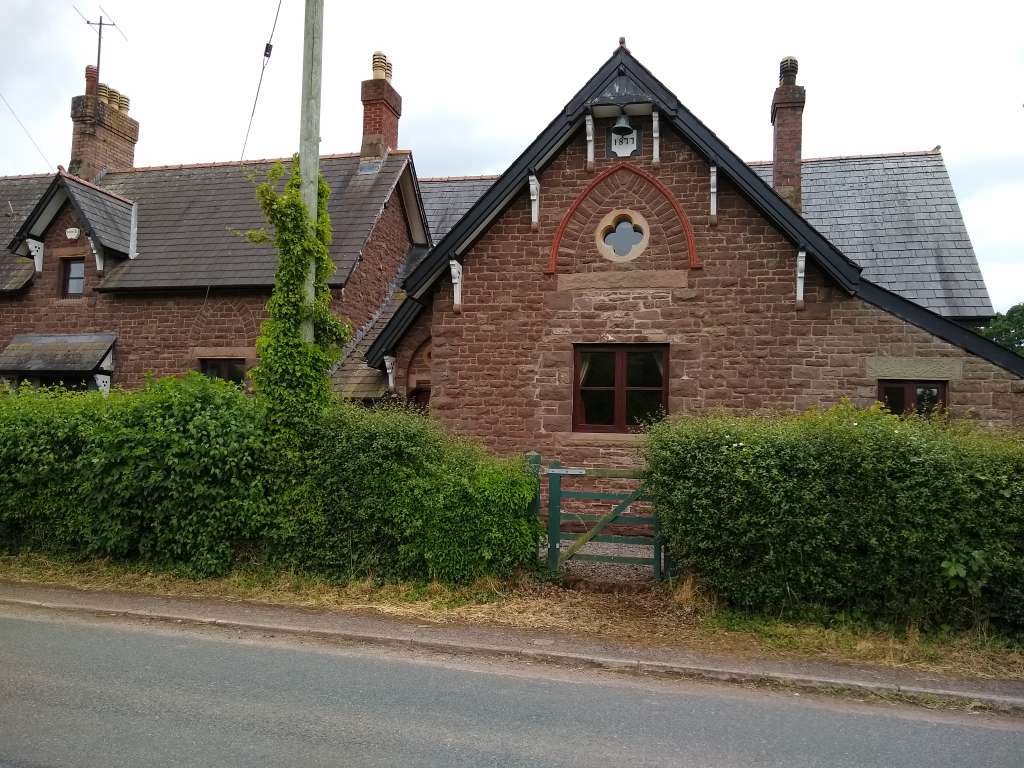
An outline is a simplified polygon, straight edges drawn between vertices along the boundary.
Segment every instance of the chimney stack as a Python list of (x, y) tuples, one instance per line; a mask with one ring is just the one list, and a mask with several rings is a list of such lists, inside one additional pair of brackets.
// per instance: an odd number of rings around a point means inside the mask
[(98, 82), (96, 66), (88, 65), (85, 71), (85, 94), (73, 98), (71, 108), (73, 131), (71, 156), (68, 168), (69, 172), (92, 181), (105, 171), (123, 170), (133, 167), (135, 146), (139, 136), (139, 123), (128, 116), (129, 98), (106, 85)]
[(771, 119), (774, 131), (773, 148), (773, 187), (797, 212), (801, 211), (801, 174), (802, 114), (806, 99), (804, 87), (796, 85), (798, 62), (794, 57), (786, 57), (780, 63), (780, 76), (779, 85), (775, 90), (771, 108)]
[(361, 91), (361, 98), (363, 105), (363, 133), (360, 153), (363, 158), (382, 158), (386, 151), (397, 147), (399, 117), (401, 116), (401, 97), (391, 84), (392, 64), (382, 52), (374, 52), (372, 60), (372, 78), (362, 82)]

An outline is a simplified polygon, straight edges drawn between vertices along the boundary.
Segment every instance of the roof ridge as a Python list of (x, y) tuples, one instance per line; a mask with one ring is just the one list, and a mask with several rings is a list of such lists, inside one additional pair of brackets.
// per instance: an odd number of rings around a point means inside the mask
[[(259, 158), (230, 161), (213, 161), (145, 166), (140, 166), (113, 171), (109, 171), (107, 175), (132, 173), (146, 171), (196, 169), (194, 168), (242, 166), (252, 164), (270, 163), (288, 161), (291, 157), (276, 157), (272, 158)], [(320, 160), (336, 159), (357, 157), (361, 156), (359, 152), (351, 152), (347, 153), (332, 153), (320, 155)], [(392, 155), (397, 154), (403, 155), (412, 154), (412, 150), (402, 149), (391, 149), (388, 154)]]
[(54, 176), (54, 172), (46, 172), (42, 173), (26, 174), (4, 175), (0, 175), (0, 181), (17, 180), (35, 178), (45, 178)]
[(61, 168), (57, 173), (62, 177), (71, 180), (84, 186), (126, 203), (130, 205), (134, 205), (134, 201), (117, 194), (96, 184), (74, 174), (72, 174)]
[(501, 177), (497, 174), (484, 174), (480, 175), (443, 176), (426, 177), (428, 176), (419, 177), (419, 182), (442, 182), (453, 181), (476, 180), (495, 180)]
[[(843, 160), (854, 160), (878, 158), (927, 156), (936, 155), (941, 155), (941, 150), (939, 147), (929, 150), (925, 150), (898, 152), (882, 152), (862, 154), (825, 156), (808, 158), (802, 158), (801, 163)], [(763, 165), (772, 165), (773, 160), (760, 160), (756, 161), (747, 161), (748, 166)]]

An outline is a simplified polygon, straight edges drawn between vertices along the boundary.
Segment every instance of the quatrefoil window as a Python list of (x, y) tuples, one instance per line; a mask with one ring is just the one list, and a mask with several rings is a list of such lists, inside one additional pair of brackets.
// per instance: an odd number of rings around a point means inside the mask
[(643, 216), (633, 210), (617, 209), (608, 213), (600, 222), (595, 233), (595, 241), (599, 252), (604, 258), (614, 262), (625, 262), (633, 260), (646, 249), (649, 239), (649, 227)]

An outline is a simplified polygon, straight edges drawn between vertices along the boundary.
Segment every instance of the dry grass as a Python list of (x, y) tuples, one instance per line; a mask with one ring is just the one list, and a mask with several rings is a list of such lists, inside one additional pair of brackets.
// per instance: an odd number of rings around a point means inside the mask
[(224, 578), (196, 580), (135, 565), (114, 564), (104, 561), (71, 562), (37, 555), (0, 556), (0, 580), (58, 584), (82, 589), (138, 592), (171, 596), (252, 601), (340, 612), (366, 612), (435, 623), (504, 626), (577, 635), (640, 646), (670, 648), (720, 655), (763, 655), (879, 665), (987, 678), (1024, 679), (1024, 647), (994, 635), (978, 632), (938, 636), (877, 631), (855, 626), (832, 627), (743, 616), (723, 610), (691, 580), (678, 581), (673, 588), (625, 594), (604, 594), (566, 589), (524, 575), (510, 580), (481, 580), (467, 587), (408, 583), (380, 584), (367, 580), (338, 585), (315, 577), (256, 568), (240, 568)]

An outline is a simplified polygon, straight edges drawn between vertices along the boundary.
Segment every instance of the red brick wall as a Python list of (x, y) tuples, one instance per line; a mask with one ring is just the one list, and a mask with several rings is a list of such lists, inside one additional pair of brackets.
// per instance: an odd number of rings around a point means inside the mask
[[(709, 409), (790, 411), (834, 403), (846, 395), (862, 406), (874, 401), (877, 383), (866, 374), (866, 358), (873, 355), (963, 359), (963, 378), (948, 385), (952, 413), (996, 425), (1024, 424), (1024, 384), (1008, 373), (830, 286), (816, 266), (807, 265), (806, 310), (795, 309), (795, 249), (720, 175), (718, 225), (709, 224), (709, 167), (672, 131), (663, 131), (660, 168), (652, 166), (649, 124), (643, 127), (643, 155), (634, 159), (668, 186), (691, 220), (702, 269), (687, 269), (681, 228), (670, 206), (634, 174), (618, 174), (579, 208), (563, 242), (556, 274), (545, 274), (551, 243), (565, 210), (594, 177), (616, 160), (606, 159), (604, 123), (596, 127), (596, 170), (585, 171), (585, 141), (580, 133), (541, 175), (541, 219), (539, 231), (531, 231), (529, 197), (524, 191), (469, 250), (464, 261), (463, 312), (453, 313), (451, 282), (443, 281), (429, 309), (399, 347), (399, 382), (403, 381), (409, 354), (428, 334), (432, 337), (432, 411), (455, 432), (477, 436), (503, 454), (534, 449), (564, 461), (631, 462), (635, 437), (590, 435), (571, 432), (573, 343), (587, 342), (669, 342), (670, 412), (683, 413)], [(610, 207), (633, 207), (647, 219), (652, 231), (649, 250), (630, 263), (618, 266), (600, 258), (592, 230)], [(566, 280), (606, 280), (604, 287), (571, 287)]]
[(387, 203), (363, 250), (362, 257), (342, 292), (342, 303), (344, 314), (352, 321), (354, 331), (360, 329), (379, 309), (394, 277), (398, 272), (411, 245), (407, 222), (400, 195), (395, 192)]
[(139, 123), (124, 112), (100, 103), (96, 97), (86, 95), (75, 97), (72, 102), (73, 134), (71, 156), (68, 169), (71, 173), (93, 181), (102, 169), (117, 170), (132, 168), (134, 161), (134, 151), (139, 135)]
[(371, 79), (361, 82), (361, 98), (363, 105), (363, 141), (362, 154), (380, 155), (385, 150), (398, 148), (398, 130), (402, 107), (402, 99), (389, 81), (381, 79)]
[[(100, 279), (85, 235), (70, 243), (64, 235), (66, 227), (82, 227), (69, 205), (54, 220), (45, 236), (43, 272), (35, 277), (28, 289), (16, 295), (0, 295), (0, 347), (5, 346), (15, 334), (117, 332), (113, 384), (129, 388), (141, 386), (147, 374), (176, 375), (199, 368), (199, 357), (244, 357), (255, 364), (255, 345), (269, 292), (252, 290), (224, 290), (119, 294), (97, 292)], [(333, 307), (336, 314), (363, 322), (383, 300), (388, 281), (409, 248), (397, 195), (368, 241), (363, 262), (358, 264), (346, 296), (337, 290)], [(85, 294), (79, 298), (61, 298), (62, 259), (85, 258)], [(383, 278), (381, 271), (391, 271)]]

